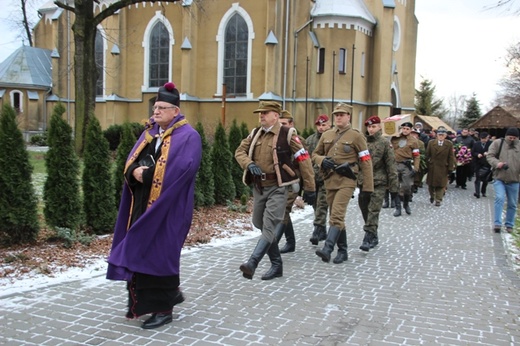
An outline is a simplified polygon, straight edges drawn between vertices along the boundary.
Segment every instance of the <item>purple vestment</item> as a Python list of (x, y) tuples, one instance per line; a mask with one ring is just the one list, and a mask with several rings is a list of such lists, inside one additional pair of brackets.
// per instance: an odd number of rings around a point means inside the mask
[[(161, 156), (157, 161), (148, 206), (145, 212), (129, 227), (133, 203), (133, 195), (128, 183), (124, 184), (114, 236), (111, 253), (108, 259), (107, 279), (130, 281), (134, 272), (157, 276), (179, 275), (180, 258), (181, 250), (191, 225), (194, 205), (194, 185), (201, 158), (201, 140), (199, 134), (186, 121), (182, 114), (174, 119), (165, 132), (162, 139)], [(143, 132), (128, 157), (126, 167), (133, 163), (139, 154), (159, 134), (159, 126), (154, 124)]]

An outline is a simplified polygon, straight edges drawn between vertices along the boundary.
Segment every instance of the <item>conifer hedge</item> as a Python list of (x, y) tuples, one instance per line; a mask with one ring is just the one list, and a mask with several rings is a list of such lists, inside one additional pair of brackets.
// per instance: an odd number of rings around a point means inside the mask
[(221, 122), (219, 123), (216, 130), (214, 141), (212, 148), (212, 159), (215, 187), (215, 203), (222, 205), (226, 205), (228, 201), (233, 201), (235, 196), (235, 189), (231, 172), (231, 164), (235, 157), (230, 152), (225, 130)]
[(89, 228), (96, 234), (102, 234), (112, 232), (116, 217), (116, 210), (115, 206), (111, 164), (110, 159), (108, 142), (103, 135), (99, 122), (95, 116), (91, 116), (87, 128), (85, 138), (84, 157), (83, 186), (83, 207), (85, 215), (85, 224)]
[(48, 226), (68, 228), (72, 230), (76, 230), (80, 224), (82, 212), (81, 208), (80, 189), (80, 183), (79, 179), (80, 169), (79, 161), (75, 151), (74, 141), (72, 135), (72, 127), (61, 117), (66, 110), (62, 103), (58, 103), (54, 108), (50, 123), (50, 127), (48, 131), (48, 139), (49, 149), (46, 155), (45, 160), (47, 176), (44, 186), (43, 196), (45, 221)]
[(211, 206), (215, 204), (215, 190), (214, 177), (212, 169), (213, 167), (211, 153), (211, 148), (206, 138), (204, 128), (201, 122), (198, 122), (195, 127), (200, 136), (202, 144), (202, 157), (199, 169), (197, 174), (195, 186), (195, 207), (198, 208), (205, 206)]
[(24, 143), (23, 136), (16, 123), (16, 113), (10, 105), (4, 104), (0, 116), (0, 240), (6, 244), (20, 244), (35, 241), (39, 231), (37, 208), (37, 198), (31, 181), (32, 167), (29, 161), (29, 156)]

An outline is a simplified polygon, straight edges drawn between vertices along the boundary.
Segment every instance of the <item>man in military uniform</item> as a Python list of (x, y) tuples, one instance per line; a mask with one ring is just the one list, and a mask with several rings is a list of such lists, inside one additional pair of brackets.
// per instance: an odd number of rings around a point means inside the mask
[(396, 197), (395, 204), (396, 209), (394, 213), (396, 217), (401, 215), (401, 201), (403, 201), (403, 207), (409, 216), (411, 213), (411, 209), (409, 203), (411, 199), (413, 179), (415, 173), (419, 171), (420, 165), (420, 152), (418, 142), (411, 134), (413, 126), (411, 122), (404, 122), (401, 126), (401, 132), (399, 136), (392, 137), (391, 142), (394, 152), (397, 165), (397, 169), (399, 180), (399, 192)]
[(333, 263), (341, 263), (348, 260), (345, 218), (347, 207), (356, 187), (356, 175), (359, 171), (363, 176), (363, 185), (360, 194), (365, 198), (369, 198), (374, 189), (373, 185), (372, 166), (370, 156), (364, 135), (351, 127), (350, 123), (352, 107), (344, 103), (338, 103), (331, 114), (335, 117), (336, 127), (322, 134), (317, 146), (312, 155), (313, 163), (321, 167), (324, 178), (324, 184), (327, 191), (327, 201), (330, 213), (329, 225), (330, 225), (323, 249), (316, 250), (316, 254), (325, 262), (329, 262), (335, 244), (338, 243), (338, 253)]
[[(295, 233), (290, 215), (294, 202), (298, 196), (299, 190), (299, 184), (297, 183), (289, 187), (287, 202), (285, 210), (284, 218), (281, 224), (277, 226), (275, 233), (278, 243), (283, 235), (285, 235), (286, 243), (280, 250), (281, 254), (295, 251)], [(291, 113), (287, 110), (283, 110), (279, 119), (280, 124), (289, 128), (294, 128), (294, 120)], [(305, 140), (298, 135), (297, 135), (304, 147), (305, 147)], [(299, 169), (295, 172), (299, 175)], [(295, 168), (298, 169), (297, 164), (295, 164)]]
[[(326, 226), (328, 207), (326, 197), (326, 190), (324, 186), (323, 176), (320, 167), (316, 164), (313, 165), (315, 177), (316, 193), (316, 203), (313, 205), (314, 209), (314, 230), (310, 239), (310, 242), (314, 245), (318, 245), (319, 241), (325, 240), (327, 235)], [(331, 126), (328, 115), (322, 114), (315, 120), (316, 132), (308, 137), (306, 141), (309, 153), (312, 153), (315, 149), (323, 133), (331, 128)]]
[[(366, 135), (368, 150), (369, 150), (372, 164), (374, 191), (367, 202), (362, 193), (358, 198), (358, 201), (365, 223), (363, 228), (365, 232), (365, 236), (360, 247), (361, 251), (368, 251), (379, 243), (378, 234), (379, 213), (382, 207), (385, 192), (387, 187), (394, 199), (397, 194), (398, 182), (397, 171), (394, 152), (388, 140), (382, 137), (381, 122), (379, 116), (372, 116), (365, 121), (368, 134)], [(364, 175), (358, 176), (358, 184), (363, 187)]]
[(244, 169), (244, 183), (247, 185), (254, 184), (253, 196), (254, 200), (252, 220), (254, 226), (261, 230), (261, 236), (255, 248), (248, 261), (242, 264), (240, 268), (245, 278), (252, 279), (255, 271), (263, 256), (267, 253), (272, 265), (270, 269), (262, 276), (262, 280), (270, 280), (283, 275), (282, 260), (275, 235), (275, 229), (283, 220), (285, 209), (279, 207), (286, 204), (289, 186), (300, 181), (300, 177), (296, 174), (293, 162), (297, 162), (300, 170), (304, 188), (303, 199), (309, 204), (314, 203), (315, 193), (314, 177), (310, 156), (293, 130), (282, 126), (279, 122), (281, 107), (278, 102), (262, 101), (255, 113), (259, 113), (260, 122), (261, 126), (253, 129), (249, 136), (243, 140), (235, 152), (235, 157), (240, 166)]

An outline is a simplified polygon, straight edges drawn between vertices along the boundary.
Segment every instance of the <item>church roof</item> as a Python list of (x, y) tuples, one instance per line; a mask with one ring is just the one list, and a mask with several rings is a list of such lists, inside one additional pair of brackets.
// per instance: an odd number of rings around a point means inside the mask
[(314, 17), (343, 17), (358, 18), (373, 24), (376, 24), (376, 18), (370, 13), (363, 0), (317, 0), (311, 11), (311, 15)]
[(22, 46), (15, 51), (0, 64), (0, 85), (12, 87), (37, 88), (50, 88), (52, 84), (51, 65), (51, 51), (44, 49), (26, 46)]

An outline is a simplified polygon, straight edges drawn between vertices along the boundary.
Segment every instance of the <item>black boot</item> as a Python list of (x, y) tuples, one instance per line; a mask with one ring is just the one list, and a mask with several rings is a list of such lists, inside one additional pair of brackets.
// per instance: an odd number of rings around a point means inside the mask
[(240, 270), (243, 272), (243, 276), (248, 279), (252, 279), (255, 271), (259, 263), (268, 250), (271, 245), (268, 241), (263, 238), (260, 238), (251, 256), (248, 261), (244, 263), (240, 266)]
[(378, 235), (373, 233), (372, 234), (372, 238), (370, 244), (370, 248), (373, 248), (378, 245)]
[(320, 228), (318, 235), (318, 241), (322, 241), (327, 239), (327, 234), (326, 227), (324, 226), (319, 226)]
[(397, 194), (394, 199), (395, 203), (395, 210), (393, 214), (395, 217), (401, 216), (401, 207), (400, 196)]
[(390, 208), (396, 208), (396, 196), (398, 196), (398, 194), (396, 193), (390, 193), (391, 199)]
[(361, 245), (359, 248), (363, 251), (369, 251), (372, 238), (372, 232), (366, 231), (365, 230), (365, 235)]
[(385, 190), (384, 198), (384, 202), (382, 206), (382, 208), (388, 208), (390, 205), (390, 194), (389, 190)]
[(404, 196), (403, 207), (406, 213), (406, 214), (411, 215), (411, 209), (409, 205), (409, 203), (411, 200), (410, 195), (405, 194)]
[(347, 241), (346, 230), (341, 230), (337, 242), (338, 249), (337, 254), (338, 255), (334, 258), (333, 263), (338, 264), (348, 260), (347, 243)]
[(279, 250), (278, 243), (274, 242), (271, 245), (267, 253), (271, 262), (271, 268), (260, 278), (263, 280), (271, 280), (277, 277), (282, 277), (283, 273), (283, 267), (282, 258)]
[(282, 223), (279, 223), (276, 227), (274, 231), (275, 240), (278, 244), (285, 232), (286, 227), (287, 226)]
[(324, 226), (316, 225), (315, 223), (314, 228), (311, 238), (308, 240), (314, 245), (318, 245), (319, 241), (319, 237), (320, 229)]
[(320, 257), (321, 257), (324, 262), (330, 262), (330, 260), (331, 254), (337, 241), (340, 234), (340, 229), (335, 226), (331, 226), (330, 225), (328, 234), (323, 249), (319, 250), (318, 250), (314, 253)]
[(289, 219), (288, 223), (285, 227), (286, 244), (285, 244), (283, 248), (279, 250), (281, 254), (282, 253), (294, 252), (295, 250), (295, 237), (293, 225), (291, 220)]

